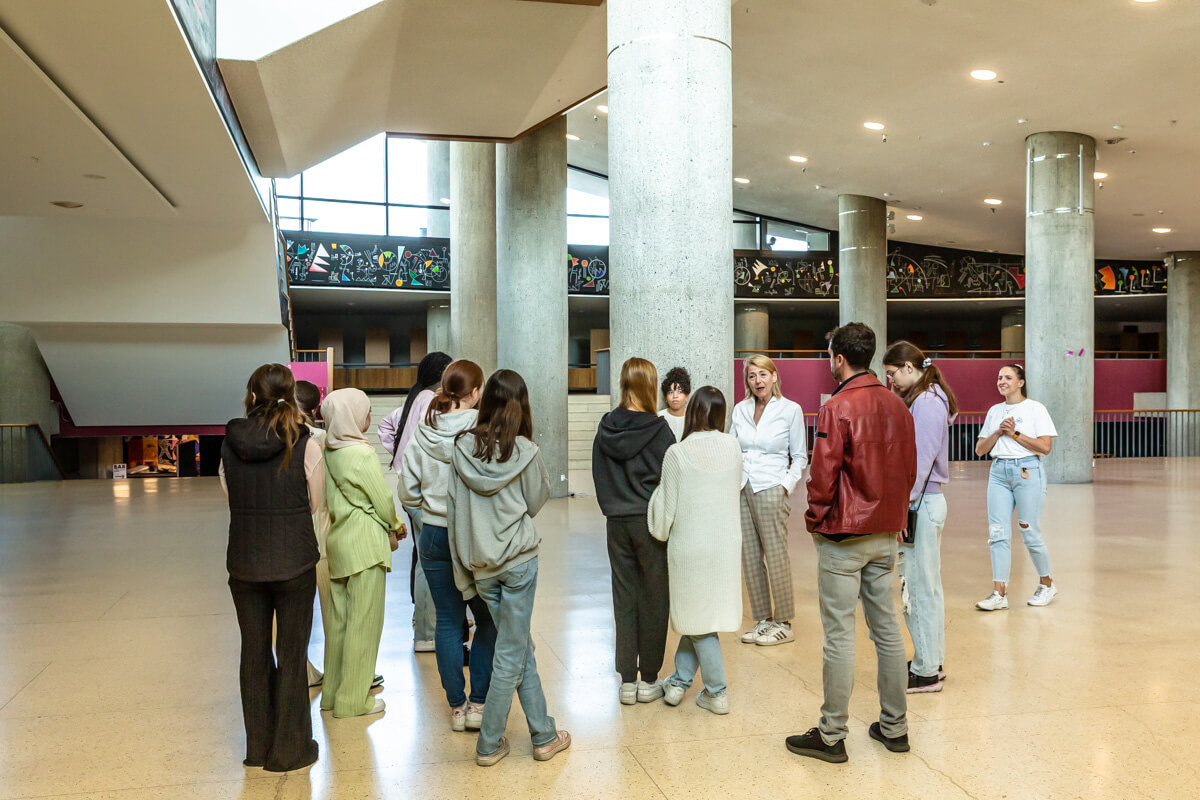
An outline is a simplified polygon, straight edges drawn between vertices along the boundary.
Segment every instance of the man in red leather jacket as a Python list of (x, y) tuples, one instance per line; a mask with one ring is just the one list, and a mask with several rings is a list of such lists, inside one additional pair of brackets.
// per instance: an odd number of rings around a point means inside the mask
[(894, 752), (909, 751), (906, 715), (907, 670), (903, 640), (893, 599), (892, 576), (897, 560), (897, 534), (906, 527), (909, 494), (916, 477), (916, 451), (913, 419), (903, 401), (881, 384), (868, 368), (876, 348), (874, 331), (861, 323), (848, 323), (829, 334), (831, 370), (839, 386), (819, 411), (807, 486), (809, 505), (804, 519), (818, 549), (818, 591), (824, 634), (823, 661), (824, 700), (818, 727), (786, 739), (792, 753), (837, 763), (847, 761), (844, 740), (847, 734), (848, 706), (854, 679), (854, 636), (856, 604), (860, 598), (878, 657), (878, 685), (881, 709), (880, 719), (869, 727), (869, 735)]

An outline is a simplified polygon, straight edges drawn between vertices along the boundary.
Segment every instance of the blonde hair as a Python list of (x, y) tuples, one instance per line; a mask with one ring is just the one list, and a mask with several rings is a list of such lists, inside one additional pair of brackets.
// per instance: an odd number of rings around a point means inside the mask
[(745, 359), (743, 374), (746, 398), (754, 396), (749, 379), (749, 372), (752, 367), (762, 368), (772, 373), (776, 379), (772, 389), (772, 395), (776, 398), (782, 398), (782, 381), (772, 360), (763, 354), (755, 354)]
[(644, 411), (652, 413), (657, 412), (658, 402), (658, 381), (656, 369), (652, 363), (642, 358), (632, 357), (625, 361), (621, 368), (620, 383), (620, 406), (628, 408), (637, 405)]

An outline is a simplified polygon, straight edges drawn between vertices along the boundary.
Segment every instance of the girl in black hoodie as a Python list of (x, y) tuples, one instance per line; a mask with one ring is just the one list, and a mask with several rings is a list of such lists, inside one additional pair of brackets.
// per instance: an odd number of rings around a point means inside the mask
[(632, 357), (622, 365), (620, 382), (621, 404), (601, 420), (594, 443), (592, 457), (593, 478), (599, 504), (607, 519), (607, 542), (611, 568), (616, 635), (616, 669), (621, 674), (620, 703), (652, 702), (663, 696), (664, 690), (658, 676), (664, 657), (669, 615), (668, 573), (666, 544), (651, 537), (647, 523), (648, 502), (659, 482), (665, 450), (676, 441), (665, 420), (657, 415), (657, 371), (649, 361)]

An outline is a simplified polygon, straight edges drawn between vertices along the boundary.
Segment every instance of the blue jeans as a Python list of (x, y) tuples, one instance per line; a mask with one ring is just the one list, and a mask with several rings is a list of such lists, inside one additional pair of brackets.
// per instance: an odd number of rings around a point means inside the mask
[(683, 635), (676, 650), (675, 659), (675, 672), (667, 678), (667, 682), (685, 689), (690, 687), (697, 670), (700, 670), (705, 689), (709, 696), (715, 697), (724, 694), (726, 690), (726, 679), (719, 639), (716, 633), (699, 635)]
[(996, 459), (992, 464), (988, 481), (987, 498), (989, 525), (989, 542), (994, 582), (1007, 583), (1010, 577), (1011, 553), (1012, 515), (1015, 507), (1022, 538), (1040, 578), (1051, 575), (1050, 559), (1039, 528), (1040, 517), (1046, 493), (1046, 480), (1041, 461), (1037, 456), (1017, 459)]
[(905, 619), (914, 645), (914, 655), (910, 671), (917, 675), (929, 678), (936, 675), (945, 658), (945, 632), (944, 599), (940, 568), (940, 549), (942, 534), (947, 518), (947, 503), (942, 493), (926, 493), (920, 501), (914, 540), (912, 544), (902, 544), (899, 551), (899, 570), (901, 581), (901, 593)]
[(487, 607), (478, 597), (467, 602), (455, 584), (446, 527), (426, 525), (422, 529), (418, 550), (421, 564), (436, 608), (435, 653), (440, 679), (450, 705), (454, 709), (466, 704), (463, 655), (463, 630), (466, 618), (466, 608), (470, 604), (476, 624), (470, 662), (471, 687), (470, 702), (480, 704), (485, 703), (492, 677), (493, 654), (496, 645), (497, 631)]
[(545, 697), (537, 671), (531, 629), (531, 619), (537, 580), (538, 561), (536, 557), (495, 577), (478, 580), (475, 588), (486, 603), (498, 625), (492, 680), (477, 742), (477, 754), (488, 755), (496, 753), (506, 728), (514, 691), (520, 700), (535, 747), (544, 746), (555, 739), (557, 732), (555, 720), (549, 716)]

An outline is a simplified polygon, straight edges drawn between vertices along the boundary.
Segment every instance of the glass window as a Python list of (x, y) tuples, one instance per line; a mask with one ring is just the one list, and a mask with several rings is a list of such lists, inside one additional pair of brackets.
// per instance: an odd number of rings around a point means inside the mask
[(290, 178), (275, 179), (276, 194), (279, 196), (293, 196), (297, 197), (301, 195), (301, 176), (298, 174)]
[(388, 209), (388, 236), (449, 238), (450, 223), (448, 210), (400, 207), (392, 207)]
[(300, 203), (299, 199), (277, 198), (278, 214), (278, 224), (280, 228), (290, 230), (304, 230), (300, 218)]
[[(388, 164), (388, 202), (393, 203), (416, 204), (439, 204), (441, 198), (430, 196), (441, 191), (447, 198), (449, 193), (449, 174), (448, 143), (435, 143), (398, 137), (388, 137), (387, 142)], [(440, 163), (431, 164), (431, 159)]]
[(306, 200), (304, 204), (305, 224), (304, 230), (331, 233), (342, 233), (380, 235), (387, 235), (387, 222), (384, 206), (349, 203), (329, 202)]
[(759, 250), (758, 227), (757, 220), (749, 221), (740, 221), (736, 216), (732, 226), (734, 239), (733, 246), (735, 250)]
[(609, 219), (605, 217), (589, 217), (567, 216), (567, 244), (609, 246)]
[(384, 188), (384, 134), (379, 134), (309, 169), (304, 172), (304, 197), (381, 202), (385, 201)]

